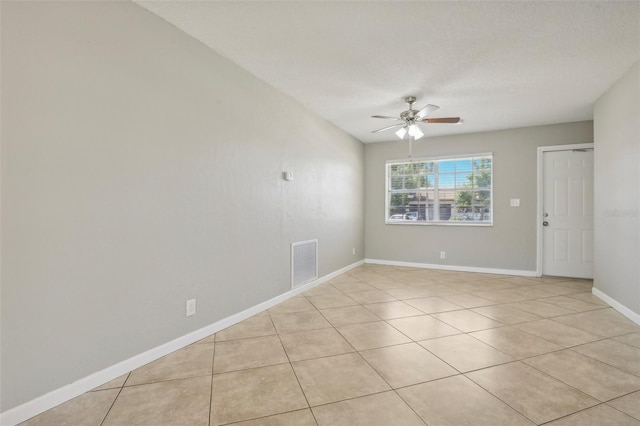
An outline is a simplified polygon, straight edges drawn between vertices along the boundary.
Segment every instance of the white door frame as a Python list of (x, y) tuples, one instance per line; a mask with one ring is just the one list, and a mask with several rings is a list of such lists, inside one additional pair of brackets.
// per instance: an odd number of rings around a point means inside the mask
[(544, 187), (543, 174), (544, 165), (543, 160), (543, 155), (545, 152), (560, 151), (564, 151), (578, 149), (594, 149), (594, 143), (584, 143), (580, 144), (573, 144), (537, 147), (537, 213), (536, 217), (537, 221), (536, 227), (537, 241), (536, 277), (542, 276), (543, 242), (543, 228), (542, 224), (543, 220), (543, 191)]

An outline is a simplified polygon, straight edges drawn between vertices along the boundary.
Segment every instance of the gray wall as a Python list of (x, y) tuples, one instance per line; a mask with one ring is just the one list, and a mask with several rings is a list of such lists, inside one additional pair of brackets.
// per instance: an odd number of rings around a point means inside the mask
[(594, 284), (596, 288), (636, 313), (640, 316), (640, 113), (640, 66), (637, 62), (625, 75), (597, 100), (594, 107), (594, 136), (596, 147), (594, 155), (595, 177), (594, 195), (595, 203), (595, 220)]
[[(300, 105), (140, 7), (123, 2), (2, 2), (2, 350), (2, 411), (281, 294), (290, 288), (290, 242), (318, 238), (320, 275), (325, 275), (363, 258), (364, 153), (361, 143), (308, 111)], [(186, 318), (184, 312), (187, 298), (197, 298), (197, 316)], [(284, 169), (295, 172), (294, 182), (284, 182), (281, 176)]]
[[(424, 138), (414, 143), (413, 158), (423, 157), (493, 152), (494, 204), (494, 227), (395, 225), (384, 225), (385, 213), (385, 161), (408, 158), (408, 142), (398, 140), (393, 142), (365, 145), (365, 216), (366, 258), (371, 259), (515, 270), (536, 271), (536, 201), (537, 147), (563, 144), (588, 143), (593, 141), (592, 121), (588, 121), (455, 136)], [(510, 198), (520, 198), (520, 207), (512, 208), (509, 203)], [(446, 251), (446, 260), (440, 260), (439, 251)]]

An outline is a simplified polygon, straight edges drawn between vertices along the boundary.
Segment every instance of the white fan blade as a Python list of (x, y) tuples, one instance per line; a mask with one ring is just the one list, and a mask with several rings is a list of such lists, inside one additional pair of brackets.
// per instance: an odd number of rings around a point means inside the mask
[(403, 119), (395, 117), (385, 116), (377, 115), (371, 116), (373, 118), (390, 119), (398, 121), (403, 120)]
[(397, 124), (389, 126), (376, 130), (375, 130), (370, 133), (375, 133), (383, 131), (397, 127), (401, 127), (405, 125), (405, 123), (401, 123), (403, 124)]
[(415, 118), (416, 120), (420, 120), (427, 116), (428, 115), (439, 109), (439, 107), (435, 105), (429, 104), (428, 104), (416, 114)]

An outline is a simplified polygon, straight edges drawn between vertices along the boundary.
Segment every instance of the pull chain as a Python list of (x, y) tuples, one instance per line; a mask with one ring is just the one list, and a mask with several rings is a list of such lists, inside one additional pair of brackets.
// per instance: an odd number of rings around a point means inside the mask
[(413, 138), (410, 134), (409, 136), (409, 155), (408, 157), (411, 162), (412, 160), (412, 144)]

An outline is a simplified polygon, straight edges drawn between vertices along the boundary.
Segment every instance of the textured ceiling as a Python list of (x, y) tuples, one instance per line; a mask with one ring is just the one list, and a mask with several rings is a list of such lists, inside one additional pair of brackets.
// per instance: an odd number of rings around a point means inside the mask
[(434, 124), (422, 126), (427, 136), (485, 131), (592, 119), (592, 106), (595, 100), (640, 58), (640, 2), (527, 2), (523, 1), (501, 2), (434, 2), (324, 1), (320, 2), (170, 1), (141, 1), (136, 2), (288, 95), (365, 143), (395, 139), (392, 131), (371, 134), (372, 130), (394, 123), (370, 118), (373, 114), (396, 115), (406, 109), (403, 96), (417, 95), (417, 110), (429, 102), (442, 107), (431, 116), (461, 116), (465, 122), (460, 125)]

